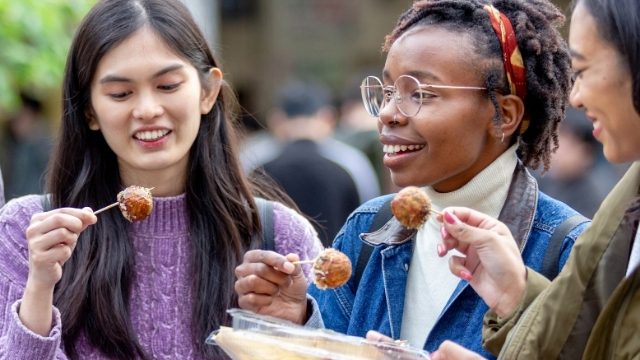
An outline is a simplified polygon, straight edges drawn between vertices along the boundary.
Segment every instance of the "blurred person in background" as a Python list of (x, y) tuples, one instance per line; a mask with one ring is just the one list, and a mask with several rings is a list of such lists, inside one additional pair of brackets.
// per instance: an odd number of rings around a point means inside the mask
[(2, 141), (2, 156), (0, 160), (0, 164), (4, 170), (6, 193), (8, 199), (32, 193), (43, 193), (43, 175), (46, 169), (52, 145), (52, 136), (47, 122), (42, 115), (43, 107), (40, 101), (24, 92), (20, 96), (22, 105), (17, 114), (8, 121), (5, 137)]
[(330, 246), (333, 239), (348, 216), (361, 202), (355, 176), (366, 176), (375, 181), (375, 175), (368, 174), (357, 175), (350, 171), (333, 156), (327, 153), (332, 147), (323, 143), (333, 135), (335, 127), (335, 109), (331, 106), (329, 91), (318, 83), (298, 81), (288, 83), (279, 94), (278, 106), (268, 118), (268, 126), (274, 137), (281, 142), (279, 154), (273, 159), (265, 163), (261, 168), (274, 179), (297, 204), (302, 212), (314, 220), (321, 239), (325, 246)]
[(383, 161), (384, 153), (379, 139), (379, 135), (376, 124), (375, 118), (367, 112), (362, 103), (362, 97), (360, 89), (360, 84), (364, 75), (353, 79), (344, 90), (339, 107), (339, 120), (335, 137), (339, 140), (355, 147), (362, 151), (369, 159), (376, 172), (379, 185), (382, 193), (396, 192), (398, 188), (391, 182), (391, 178), (389, 170), (384, 166)]
[(540, 189), (549, 195), (566, 203), (587, 217), (592, 217), (609, 191), (619, 179), (618, 173), (607, 161), (601, 161), (601, 146), (593, 136), (592, 127), (583, 112), (573, 108), (569, 108), (564, 119), (559, 126), (558, 140), (559, 146), (556, 152), (552, 155), (550, 168), (548, 172), (543, 174), (537, 173)]
[[(321, 99), (309, 99), (314, 103), (321, 101), (325, 103), (326, 108), (332, 110), (326, 113), (325, 119), (322, 133), (313, 135), (322, 155), (343, 167), (351, 176), (355, 183), (360, 203), (380, 195), (380, 188), (374, 167), (365, 153), (353, 146), (337, 139), (335, 133), (337, 125), (335, 110), (331, 103), (332, 97), (325, 85), (315, 81), (303, 81), (295, 78), (289, 82), (289, 87), (296, 86), (302, 91), (307, 91), (304, 87), (315, 87), (316, 94), (323, 94)], [(250, 173), (279, 156), (282, 152), (284, 144), (288, 142), (287, 135), (281, 133), (281, 129), (274, 129), (273, 124), (281, 124), (277, 120), (273, 122), (274, 118), (283, 117), (280, 115), (272, 116), (279, 111), (273, 111), (267, 118), (267, 130), (257, 131), (245, 139), (241, 146), (240, 159), (245, 172)], [(308, 101), (303, 99), (301, 94), (301, 101)], [(318, 92), (320, 88), (324, 90)]]

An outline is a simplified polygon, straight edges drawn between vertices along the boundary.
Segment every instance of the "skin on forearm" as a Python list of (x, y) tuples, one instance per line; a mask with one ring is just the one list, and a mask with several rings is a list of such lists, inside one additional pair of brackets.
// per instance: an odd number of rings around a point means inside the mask
[(500, 317), (506, 317), (512, 314), (519, 306), (523, 299), (525, 295), (526, 289), (527, 269), (524, 267), (524, 276), (518, 277), (519, 281), (514, 281), (512, 285), (508, 288), (509, 290), (505, 295), (502, 301), (499, 302), (492, 310)]
[(53, 301), (53, 288), (37, 286), (28, 281), (24, 292), (19, 310), (19, 317), (23, 325), (35, 333), (44, 337), (48, 337), (52, 327)]

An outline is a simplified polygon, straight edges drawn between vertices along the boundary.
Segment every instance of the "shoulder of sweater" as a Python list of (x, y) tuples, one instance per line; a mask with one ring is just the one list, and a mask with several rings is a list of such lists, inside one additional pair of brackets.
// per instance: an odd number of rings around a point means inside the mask
[(15, 198), (6, 203), (0, 210), (0, 223), (9, 223), (7, 222), (20, 223), (25, 222), (29, 223), (33, 214), (43, 211), (41, 195), (26, 195), (26, 196)]
[(295, 210), (281, 203), (276, 201), (272, 201), (273, 207), (274, 223), (283, 224), (293, 224), (304, 227), (312, 227), (311, 223), (301, 214)]
[(312, 259), (318, 251), (322, 248), (322, 246), (316, 231), (312, 224), (303, 215), (281, 203), (277, 202), (273, 202), (273, 213), (274, 238), (277, 251), (284, 254), (291, 252), (298, 253), (302, 258), (306, 258), (305, 254), (310, 255)]
[[(7, 266), (11, 268), (15, 270), (16, 259), (26, 259), (28, 251), (27, 249), (26, 230), (30, 223), (32, 215), (42, 211), (42, 204), (40, 195), (30, 195), (13, 199), (0, 209), (0, 246), (1, 252), (0, 256), (3, 260), (4, 265), (0, 264), (0, 268), (4, 269), (3, 272), (7, 270)], [(9, 262), (14, 265), (9, 266)]]

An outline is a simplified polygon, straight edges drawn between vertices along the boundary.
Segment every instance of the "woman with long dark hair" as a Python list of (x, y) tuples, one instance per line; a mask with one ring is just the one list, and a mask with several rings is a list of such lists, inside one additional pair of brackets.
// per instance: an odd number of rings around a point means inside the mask
[[(58, 140), (48, 174), (49, 209), (43, 213), (44, 196), (27, 196), (9, 202), (0, 213), (0, 303), (4, 312), (0, 327), (0, 359), (26, 359), (105, 358), (114, 359), (201, 359), (219, 356), (220, 350), (203, 344), (207, 333), (229, 323), (227, 309), (236, 306), (234, 271), (246, 250), (260, 246), (261, 220), (254, 196), (287, 201), (276, 189), (250, 182), (242, 172), (237, 157), (232, 94), (206, 42), (185, 6), (179, 0), (104, 0), (95, 5), (80, 25), (70, 50), (64, 77), (63, 116)], [(322, 247), (311, 225), (295, 211), (279, 202), (273, 202), (274, 248), (282, 254), (295, 253), (302, 258), (313, 259)], [(90, 211), (113, 202), (118, 192), (132, 184), (153, 188), (153, 211), (148, 219), (131, 224), (115, 209), (96, 216)]]

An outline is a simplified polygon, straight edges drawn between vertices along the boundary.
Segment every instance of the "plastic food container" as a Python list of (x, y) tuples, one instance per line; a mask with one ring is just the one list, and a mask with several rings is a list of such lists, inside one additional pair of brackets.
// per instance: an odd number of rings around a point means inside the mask
[(324, 329), (311, 329), (279, 319), (238, 309), (227, 310), (233, 318), (232, 327), (222, 327), (211, 334), (207, 339), (207, 343), (219, 346), (234, 360), (262, 359), (267, 360), (327, 359), (338, 360), (358, 360), (371, 359), (388, 360), (397, 359), (406, 360), (429, 359), (428, 353), (401, 343), (372, 343), (361, 337), (350, 336)]

